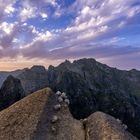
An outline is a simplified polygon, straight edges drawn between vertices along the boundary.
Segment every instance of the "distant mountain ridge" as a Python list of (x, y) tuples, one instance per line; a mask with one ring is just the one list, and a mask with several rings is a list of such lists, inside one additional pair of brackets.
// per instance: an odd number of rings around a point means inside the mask
[(21, 82), (22, 86), (25, 91), (26, 95), (27, 95), (37, 90), (42, 88), (49, 87), (56, 91), (58, 90), (66, 92), (68, 97), (70, 101), (70, 110), (73, 116), (78, 119), (84, 118), (97, 111), (101, 111), (111, 115), (122, 120), (128, 127), (129, 131), (139, 138), (140, 138), (140, 106), (140, 71), (135, 70), (125, 71), (116, 69), (100, 63), (93, 59), (81, 59), (75, 61), (72, 63), (68, 61), (63, 62), (57, 67), (50, 66), (47, 71), (43, 66), (34, 66), (30, 69), (25, 70), (16, 76)]

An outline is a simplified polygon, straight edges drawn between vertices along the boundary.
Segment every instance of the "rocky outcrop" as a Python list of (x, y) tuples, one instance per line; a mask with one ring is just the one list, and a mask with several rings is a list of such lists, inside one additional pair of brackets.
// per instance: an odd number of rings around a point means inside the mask
[[(64, 93), (62, 96), (53, 94), (51, 94), (45, 107), (40, 118), (40, 122), (38, 123), (37, 128), (33, 136), (33, 139), (36, 140), (40, 140), (38, 139), (45, 140), (45, 139), (52, 140), (85, 140), (85, 135), (82, 123), (79, 121), (74, 119), (71, 114), (67, 105), (68, 102), (66, 102)], [(62, 100), (61, 101), (58, 99), (62, 98)]]
[[(69, 103), (67, 97), (64, 93), (55, 95), (50, 89), (46, 88), (47, 89), (40, 90), (28, 96), (6, 109), (0, 112), (0, 139), (3, 140), (60, 140), (116, 140), (138, 140), (134, 137), (124, 129), (123, 125), (121, 125), (119, 121), (112, 117), (103, 113), (99, 112), (92, 114), (89, 118), (82, 120), (77, 120), (73, 118), (69, 111), (68, 106)], [(63, 99), (60, 102), (59, 98)]]
[(25, 93), (21, 85), (20, 80), (17, 80), (19, 79), (12, 77), (14, 76), (8, 76), (8, 77), (4, 82), (0, 90), (0, 110), (2, 110), (8, 107), (17, 101), (21, 99), (25, 96)]
[(115, 119), (115, 118), (111, 116), (101, 112), (97, 112), (95, 113), (94, 113), (90, 116), (88, 117), (85, 125), (86, 131), (86, 140), (138, 140), (137, 138), (133, 136), (129, 133), (126, 131), (127, 127), (126, 125), (120, 123), (122, 122), (118, 119)]
[(84, 130), (82, 124), (78, 121), (74, 119), (70, 113), (68, 107), (64, 102), (65, 101), (61, 102), (61, 107), (58, 112), (58, 110), (54, 109), (54, 106), (59, 103), (57, 99), (58, 99), (56, 95), (52, 93), (53, 92), (49, 89), (48, 88), (38, 91), (16, 103), (7, 109), (0, 112), (0, 139), (9, 140), (46, 140), (44, 139), (53, 140), (84, 140), (85, 136), (84, 135)]

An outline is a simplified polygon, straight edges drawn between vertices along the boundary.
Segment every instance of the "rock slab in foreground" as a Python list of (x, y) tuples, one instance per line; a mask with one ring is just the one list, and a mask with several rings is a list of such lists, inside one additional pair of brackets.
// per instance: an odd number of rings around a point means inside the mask
[(86, 140), (139, 140), (133, 136), (128, 132), (125, 129), (124, 125), (123, 125), (119, 122), (113, 117), (104, 113), (100, 112), (95, 112), (97, 113), (94, 113), (90, 116), (88, 118), (86, 124)]

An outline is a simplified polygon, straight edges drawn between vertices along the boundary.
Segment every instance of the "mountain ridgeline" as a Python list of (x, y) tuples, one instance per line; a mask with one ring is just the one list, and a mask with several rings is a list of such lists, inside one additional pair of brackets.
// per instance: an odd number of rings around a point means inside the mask
[(140, 138), (140, 96), (140, 72), (134, 69), (129, 71), (124, 71), (116, 69), (100, 63), (93, 59), (80, 59), (82, 60), (77, 60), (72, 63), (68, 61), (65, 62), (56, 67), (50, 66), (47, 71), (43, 66), (34, 66), (30, 69), (23, 69), (25, 70), (16, 76), (21, 82), (21, 84), (24, 90), (26, 95), (27, 95), (35, 91), (46, 87), (50, 87), (54, 91), (58, 91), (58, 90), (66, 92), (68, 97), (70, 101), (70, 110), (73, 116), (78, 119), (82, 119), (97, 111), (101, 111), (120, 119), (124, 123), (128, 125), (128, 130), (133, 134), (139, 138)]

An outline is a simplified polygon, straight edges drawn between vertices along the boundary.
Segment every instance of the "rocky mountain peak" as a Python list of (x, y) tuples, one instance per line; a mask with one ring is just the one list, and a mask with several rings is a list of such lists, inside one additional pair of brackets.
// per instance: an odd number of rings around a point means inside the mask
[(82, 58), (84, 59), (74, 60), (73, 63), (79, 63), (77, 64), (83, 63), (81, 64), (86, 63), (94, 63), (92, 64), (96, 63), (96, 60), (92, 58)]
[(30, 70), (34, 72), (39, 72), (37, 73), (42, 72), (46, 72), (46, 70), (44, 66), (36, 65), (33, 66), (33, 68), (32, 66)]
[(48, 71), (51, 71), (55, 69), (55, 67), (51, 65), (48, 67)]
[(70, 61), (66, 60), (65, 61), (61, 63), (58, 67), (59, 68), (66, 69), (70, 67), (72, 63)]

